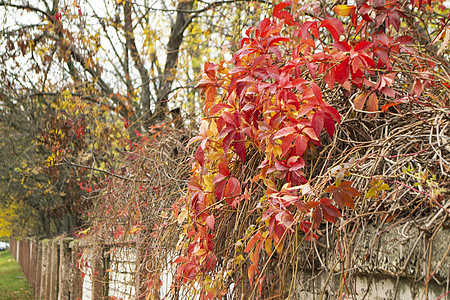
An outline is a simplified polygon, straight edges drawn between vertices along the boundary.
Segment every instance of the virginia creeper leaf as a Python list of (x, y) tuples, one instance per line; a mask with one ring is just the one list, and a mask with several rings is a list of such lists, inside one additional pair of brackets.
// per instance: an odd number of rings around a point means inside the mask
[(378, 98), (376, 94), (377, 93), (373, 93), (368, 97), (366, 107), (367, 105), (367, 111), (372, 112), (377, 111), (378, 109)]
[(349, 79), (349, 74), (350, 70), (349, 65), (349, 59), (348, 57), (342, 61), (336, 68), (336, 80), (339, 84), (343, 85), (342, 84)]
[(354, 101), (354, 108), (358, 110), (362, 110), (366, 101), (367, 98), (369, 94), (369, 92), (364, 92), (356, 97)]
[(324, 27), (328, 29), (329, 30), (332, 37), (335, 41), (339, 41), (339, 36), (344, 33), (345, 30), (341, 21), (335, 18), (328, 18), (324, 20), (321, 23), (320, 27)]

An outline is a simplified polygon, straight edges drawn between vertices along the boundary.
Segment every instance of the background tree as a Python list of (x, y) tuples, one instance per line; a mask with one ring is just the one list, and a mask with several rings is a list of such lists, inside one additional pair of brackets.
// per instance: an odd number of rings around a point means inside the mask
[[(86, 209), (92, 206), (97, 185), (109, 174), (97, 170), (121, 170), (114, 158), (121, 151), (134, 149), (133, 142), (137, 131), (147, 131), (149, 126), (168, 119), (196, 117), (200, 106), (198, 94), (193, 93), (193, 84), (204, 58), (210, 55), (221, 55), (225, 43), (233, 44), (236, 35), (245, 24), (257, 21), (266, 4), (262, 1), (219, 1), (215, 2), (177, 1), (106, 1), (102, 3), (95, 1), (0, 1), (0, 5), (3, 9), (1, 35), (2, 46), (0, 55), (2, 63), (0, 71), (5, 83), (1, 85), (2, 125), (7, 137), (11, 135), (11, 141), (3, 144), (5, 158), (3, 190), (9, 201), (20, 201), (36, 212), (42, 226), (41, 232), (70, 231), (82, 224)], [(183, 121), (178, 123), (195, 125), (195, 121)]]

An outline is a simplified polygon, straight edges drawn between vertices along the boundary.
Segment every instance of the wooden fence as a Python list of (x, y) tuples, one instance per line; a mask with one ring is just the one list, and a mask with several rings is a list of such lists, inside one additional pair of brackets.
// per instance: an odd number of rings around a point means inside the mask
[[(162, 285), (160, 289), (149, 295), (145, 290), (147, 278), (139, 268), (139, 252), (131, 245), (111, 245), (93, 244), (81, 239), (57, 237), (52, 239), (42, 239), (30, 238), (18, 240), (10, 238), (10, 249), (13, 256), (23, 269), (26, 279), (32, 284), (36, 298), (48, 300), (61, 299), (75, 300), (98, 299), (172, 299), (171, 287), (174, 270), (170, 263), (162, 264), (164, 270), (160, 275)], [(353, 299), (450, 299), (450, 229), (442, 228), (431, 237), (424, 235), (418, 228), (409, 228), (407, 236), (399, 234), (403, 228), (398, 225), (383, 234), (375, 230), (367, 230), (354, 250), (355, 260), (346, 277), (346, 283)], [(325, 267), (302, 270), (295, 275), (297, 279), (293, 292), (293, 299), (319, 299), (324, 296), (328, 299), (337, 299), (343, 271), (340, 267), (338, 254), (329, 251), (322, 259)], [(188, 291), (179, 294), (179, 299), (197, 299)], [(233, 300), (236, 295), (231, 293), (226, 297)], [(331, 272), (325, 266), (334, 266)], [(164, 261), (170, 261), (171, 257), (166, 257)]]
[[(145, 282), (147, 278), (137, 275), (136, 266), (139, 260), (136, 249), (130, 246), (93, 244), (81, 239), (58, 237), (51, 239), (43, 239), (29, 238), (17, 240), (11, 236), (10, 241), (11, 253), (22, 269), (26, 278), (33, 287), (35, 297), (47, 300), (61, 299), (65, 300), (116, 299), (137, 299), (139, 293), (145, 300)], [(161, 289), (161, 299), (169, 293), (170, 282)], [(154, 293), (150, 299), (156, 298)]]

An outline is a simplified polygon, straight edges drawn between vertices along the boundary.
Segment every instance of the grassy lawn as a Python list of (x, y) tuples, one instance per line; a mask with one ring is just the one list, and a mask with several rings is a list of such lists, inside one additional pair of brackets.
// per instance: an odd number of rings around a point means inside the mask
[(23, 273), (22, 272), (20, 267), (17, 263), (13, 258), (9, 250), (0, 252), (0, 300), (12, 300), (33, 299), (33, 291), (31, 285), (27, 282)]

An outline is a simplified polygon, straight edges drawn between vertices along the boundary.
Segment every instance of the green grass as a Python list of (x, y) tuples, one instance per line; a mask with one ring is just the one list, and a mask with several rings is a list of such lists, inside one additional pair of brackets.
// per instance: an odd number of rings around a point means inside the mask
[(31, 286), (26, 280), (24, 275), (21, 270), (20, 266), (18, 264), (13, 258), (9, 250), (0, 252), (0, 300), (20, 300), (33, 299), (33, 291)]

